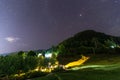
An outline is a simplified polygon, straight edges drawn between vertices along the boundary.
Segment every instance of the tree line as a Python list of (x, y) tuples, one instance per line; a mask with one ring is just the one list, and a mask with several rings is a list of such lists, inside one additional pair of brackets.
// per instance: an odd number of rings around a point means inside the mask
[(1, 78), (3, 76), (8, 76), (16, 74), (20, 75), (21, 73), (25, 73), (35, 69), (38, 67), (39, 67), (39, 69), (43, 68), (48, 67), (48, 63), (51, 62), (51, 66), (53, 64), (55, 64), (56, 60), (56, 55), (53, 54), (51, 58), (46, 58), (42, 55), (38, 56), (38, 55), (37, 53), (33, 51), (29, 51), (28, 53), (21, 51), (15, 54), (11, 54), (4, 56), (0, 56), (0, 74)]

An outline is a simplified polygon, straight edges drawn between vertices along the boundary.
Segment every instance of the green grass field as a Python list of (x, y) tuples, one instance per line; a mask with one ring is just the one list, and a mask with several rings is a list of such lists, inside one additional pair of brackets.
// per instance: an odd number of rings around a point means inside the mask
[(120, 55), (107, 55), (109, 56), (101, 55), (95, 55), (97, 56), (93, 56), (89, 61), (87, 61), (84, 65), (72, 68), (70, 70), (63, 72), (50, 73), (49, 75), (42, 77), (31, 79), (32, 80), (120, 80)]
[(120, 80), (120, 75), (119, 77), (120, 73), (120, 69), (113, 70), (109, 71), (99, 70), (85, 69), (84, 70), (72, 71), (67, 72), (65, 73), (66, 72), (62, 73), (54, 73), (50, 75), (44, 77), (33, 79), (31, 80)]

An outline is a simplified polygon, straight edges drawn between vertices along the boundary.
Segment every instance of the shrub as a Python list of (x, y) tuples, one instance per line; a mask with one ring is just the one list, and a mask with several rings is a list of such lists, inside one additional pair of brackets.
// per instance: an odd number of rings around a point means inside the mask
[(48, 74), (49, 73), (45, 72), (35, 71), (36, 72), (32, 72), (26, 73), (25, 77), (28, 78), (32, 78), (44, 76)]
[(55, 68), (52, 72), (62, 72), (66, 70), (61, 67), (59, 67)]

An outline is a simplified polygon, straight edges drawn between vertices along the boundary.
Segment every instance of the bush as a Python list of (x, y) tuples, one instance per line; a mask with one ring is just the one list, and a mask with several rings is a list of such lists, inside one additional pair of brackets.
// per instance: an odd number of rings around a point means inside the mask
[(93, 53), (92, 47), (88, 47), (82, 46), (78, 48), (77, 51), (79, 51), (80, 54), (86, 54)]
[(115, 52), (118, 54), (120, 54), (120, 48), (115, 48)]
[(34, 72), (32, 72), (26, 73), (25, 77), (28, 78), (32, 78), (44, 76), (48, 74), (49, 73), (43, 72), (42, 72), (38, 71), (40, 72), (36, 71)]
[(38, 71), (40, 72), (36, 71), (34, 72), (29, 72), (22, 76), (12, 76), (14, 75), (9, 76), (9, 80), (24, 80), (34, 78), (44, 76), (48, 74), (49, 73), (42, 72)]
[(62, 72), (66, 70), (61, 67), (59, 67), (55, 68), (52, 72)]
[(0, 74), (0, 78), (5, 77), (7, 75), (3, 74)]

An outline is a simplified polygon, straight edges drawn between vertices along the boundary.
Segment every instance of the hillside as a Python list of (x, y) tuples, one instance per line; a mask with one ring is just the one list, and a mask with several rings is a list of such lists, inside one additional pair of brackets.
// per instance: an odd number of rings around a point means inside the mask
[(61, 60), (66, 60), (67, 56), (68, 58), (69, 56), (69, 61), (68, 62), (73, 60), (71, 59), (70, 58), (70, 57), (74, 57), (72, 56), (76, 57), (75, 59), (81, 58), (80, 57), (81, 54), (87, 55), (96, 54), (118, 54), (120, 51), (119, 44), (120, 46), (120, 37), (117, 37), (109, 35), (99, 32), (97, 32), (93, 30), (85, 30), (87, 31), (80, 32), (76, 34), (72, 37), (65, 40), (58, 45), (58, 50), (59, 48), (60, 53), (58, 57), (58, 59), (60, 62), (64, 62)]
[(120, 78), (118, 77), (120, 74), (120, 54), (119, 55), (120, 51), (119, 46), (120, 42), (120, 38), (118, 37), (113, 36), (104, 34), (105, 33), (97, 32), (92, 30), (88, 30), (76, 34), (72, 37), (60, 43), (57, 47), (60, 53), (58, 55), (58, 59), (59, 63), (65, 65), (70, 62), (75, 63), (76, 65), (76, 60), (78, 60), (81, 58), (81, 54), (85, 55), (91, 58), (85, 62), (81, 65), (80, 65), (73, 67), (70, 68), (65, 71), (61, 71), (53, 72), (47, 75), (42, 77), (34, 78), (31, 80), (73, 80), (71, 79), (78, 80), (111, 80), (115, 79), (116, 80), (120, 80)]
[(117, 44), (120, 44), (120, 37), (117, 37), (109, 35), (99, 32), (98, 32), (91, 30), (85, 30), (87, 31), (80, 32), (76, 34), (72, 37), (67, 39), (68, 40), (65, 40), (58, 45), (62, 45), (60, 44), (64, 45), (66, 47), (71, 47), (69, 48), (75, 47), (79, 47), (84, 46), (89, 47), (93, 47), (94, 45), (95, 40), (103, 45), (105, 45), (105, 41), (109, 40), (113, 41)]
[(98, 54), (96, 55), (95, 56), (90, 58), (90, 60), (89, 60), (83, 65), (76, 67), (70, 69), (70, 70), (62, 72), (55, 72), (50, 74), (46, 76), (35, 78), (31, 80), (120, 80), (120, 77), (118, 77), (120, 74), (120, 55), (107, 55), (107, 56), (103, 54), (103, 55), (100, 54), (99, 56)]

